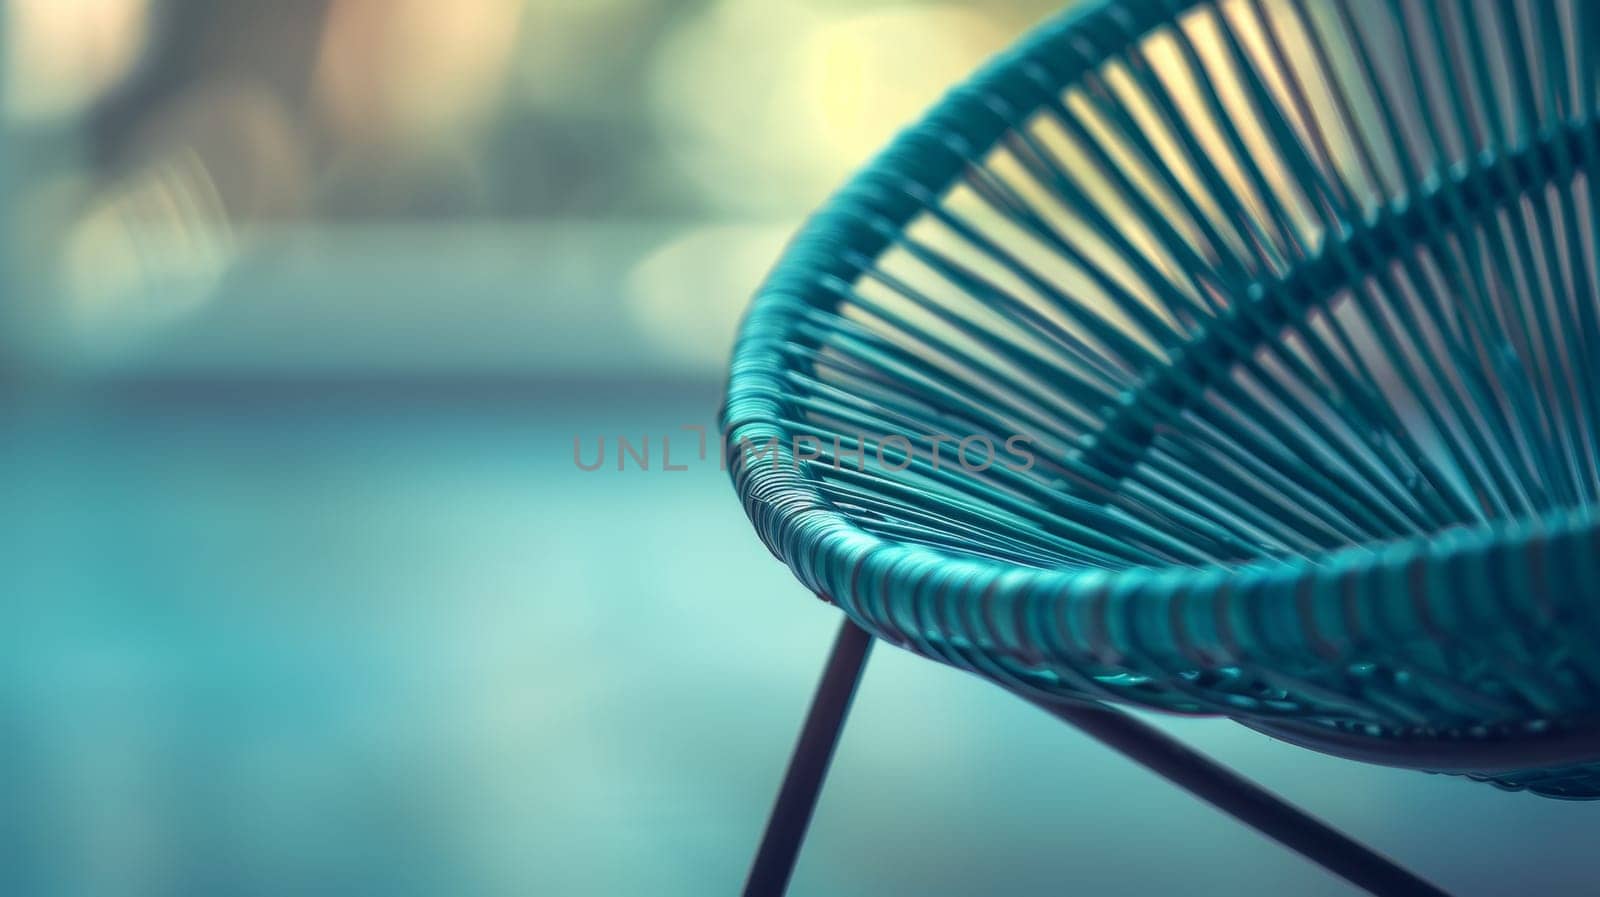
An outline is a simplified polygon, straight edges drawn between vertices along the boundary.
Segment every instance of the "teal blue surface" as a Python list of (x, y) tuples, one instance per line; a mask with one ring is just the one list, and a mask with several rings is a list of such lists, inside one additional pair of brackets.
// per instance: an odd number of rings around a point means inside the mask
[[(378, 389), (189, 387), (139, 398), (7, 406), (0, 458), (6, 623), (0, 655), (0, 792), (6, 795), (0, 893), (34, 895), (108, 895), (344, 893), (695, 897), (736, 892), (744, 876), (836, 619), (758, 544), (714, 465), (679, 473), (582, 473), (571, 463), (572, 437), (651, 432), (712, 417), (716, 388), (633, 384), (603, 390), (555, 384), (527, 390), (458, 388), (427, 399), (411, 384)], [(1342, 896), (1349, 888), (990, 684), (899, 651), (879, 651), (865, 681), (794, 883), (797, 897), (927, 897), (1076, 890), (1103, 895), (1284, 893)], [(1462, 894), (1583, 893), (1598, 874), (1586, 806), (1513, 797), (1457, 780), (1352, 764), (1289, 747), (1225, 722), (1163, 718), (1161, 725)]]

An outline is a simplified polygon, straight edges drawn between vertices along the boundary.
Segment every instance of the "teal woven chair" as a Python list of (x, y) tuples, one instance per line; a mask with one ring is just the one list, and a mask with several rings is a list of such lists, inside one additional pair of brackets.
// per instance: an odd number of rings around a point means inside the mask
[(1394, 864), (1114, 708), (1223, 716), (1293, 744), (1354, 760), (1464, 776), (1553, 798), (1600, 798), (1600, 219), (1599, 8), (1585, 0), (1471, 3), (1391, 0), (1130, 1), (1086, 4), (1045, 25), (949, 95), (852, 181), (802, 229), (754, 301), (735, 347), (723, 416), (732, 479), (758, 534), (804, 585), (847, 616), (749, 881), (750, 894), (782, 891), (872, 639), (975, 673), (1037, 704), (1376, 894), (1441, 893)]

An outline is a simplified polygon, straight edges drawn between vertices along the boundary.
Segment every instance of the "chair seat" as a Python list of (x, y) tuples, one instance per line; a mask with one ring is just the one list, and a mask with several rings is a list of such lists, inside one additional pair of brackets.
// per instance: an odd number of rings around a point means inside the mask
[(1478, 5), (1241, 0), (1191, 4), (1152, 1), (1088, 4), (1046, 24), (946, 98), (847, 185), (802, 229), (753, 302), (734, 353), (723, 417), (731, 476), (757, 532), (803, 583), (881, 639), (1037, 699), (1106, 701), (1174, 712), (1226, 716), (1291, 743), (1359, 760), (1458, 774), (1554, 797), (1600, 798), (1600, 189), (1588, 176), (1600, 154), (1587, 4)]

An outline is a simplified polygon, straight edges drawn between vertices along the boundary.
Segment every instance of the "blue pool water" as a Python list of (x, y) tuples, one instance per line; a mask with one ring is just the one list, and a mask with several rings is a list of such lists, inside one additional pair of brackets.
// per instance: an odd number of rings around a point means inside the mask
[[(494, 895), (701, 895), (734, 893), (740, 884), (837, 617), (805, 594), (752, 535), (721, 472), (702, 462), (683, 472), (582, 471), (572, 462), (572, 438), (652, 437), (713, 419), (716, 388), (701, 384), (445, 386), (260, 385), (132, 388), (10, 400), (0, 433), (0, 592), (7, 610), (0, 661), (1, 893), (78, 895), (352, 893)], [(795, 895), (1354, 893), (1348, 887), (991, 686), (890, 649), (875, 653), (795, 880)], [(1169, 720), (1162, 724), (1461, 894), (1588, 893), (1600, 872), (1591, 844), (1596, 807), (1548, 802), (1456, 780), (1348, 764), (1289, 748), (1221, 721)]]

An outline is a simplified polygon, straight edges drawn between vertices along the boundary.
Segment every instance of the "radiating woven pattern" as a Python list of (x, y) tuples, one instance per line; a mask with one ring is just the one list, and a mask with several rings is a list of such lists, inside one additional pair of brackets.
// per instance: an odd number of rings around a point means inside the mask
[(1048, 24), (951, 95), (813, 217), (757, 297), (737, 345), (724, 414), (732, 476), (758, 532), (804, 582), (883, 639), (1019, 690), (1229, 716), (1336, 751), (1351, 738), (1372, 743), (1369, 759), (1460, 772), (1556, 796), (1599, 797), (1600, 722), (1600, 228), (1596, 102), (1600, 8), (1584, 1), (1237, 0), (1193, 4), (1150, 1), (1095, 4)]

